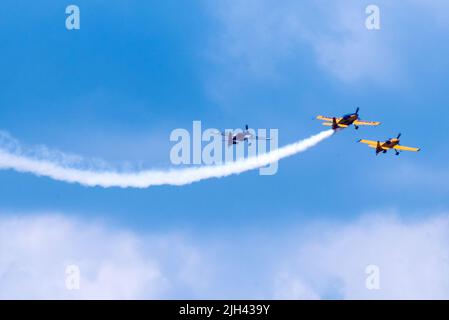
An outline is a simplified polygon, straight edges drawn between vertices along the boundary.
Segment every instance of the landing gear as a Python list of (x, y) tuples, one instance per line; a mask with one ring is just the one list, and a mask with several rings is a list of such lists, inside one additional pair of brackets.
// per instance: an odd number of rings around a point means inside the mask
[(354, 126), (357, 131), (359, 128), (359, 126), (355, 125)]
[(395, 155), (398, 156), (400, 154), (396, 149), (395, 151)]
[(386, 150), (381, 151), (384, 153), (385, 153), (388, 151)]

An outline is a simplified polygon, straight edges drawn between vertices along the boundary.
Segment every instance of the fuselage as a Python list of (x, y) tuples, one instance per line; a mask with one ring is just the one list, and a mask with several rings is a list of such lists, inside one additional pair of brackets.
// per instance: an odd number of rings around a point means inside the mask
[(385, 141), (382, 145), (383, 147), (392, 148), (398, 144), (399, 143), (399, 139), (392, 139)]
[(379, 143), (379, 145), (376, 149), (376, 153), (382, 152), (386, 153), (387, 150), (390, 149), (394, 148), (397, 144), (398, 145), (400, 140), (396, 138), (392, 138), (394, 139), (390, 139), (382, 143)]
[(338, 122), (337, 124), (347, 125), (351, 125), (352, 123), (358, 119), (358, 114), (354, 113), (352, 114), (347, 114), (342, 117)]
[(239, 132), (232, 136), (232, 143), (235, 144), (238, 142), (245, 141), (252, 137), (251, 133), (247, 131), (243, 131), (245, 132)]

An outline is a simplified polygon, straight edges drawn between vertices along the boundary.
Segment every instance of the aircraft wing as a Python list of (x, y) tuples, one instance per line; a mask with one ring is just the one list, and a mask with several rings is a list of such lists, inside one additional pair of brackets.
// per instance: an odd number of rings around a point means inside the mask
[(370, 146), (377, 146), (378, 142), (376, 141), (369, 140), (363, 139), (359, 140), (358, 142), (366, 144)]
[(405, 146), (398, 145), (394, 146), (394, 149), (406, 151), (411, 151), (416, 152), (420, 151), (420, 148), (409, 147)]
[(380, 122), (368, 121), (357, 120), (353, 122), (353, 124), (358, 126), (361, 125), (372, 126), (376, 126), (381, 124)]
[[(333, 121), (333, 117), (327, 117), (319, 115), (319, 116), (316, 117), (316, 119), (321, 120), (327, 121), (331, 121), (331, 122)], [(336, 118), (337, 123), (341, 118)]]
[(261, 136), (253, 136), (246, 138), (249, 140), (271, 140), (271, 138), (269, 138)]

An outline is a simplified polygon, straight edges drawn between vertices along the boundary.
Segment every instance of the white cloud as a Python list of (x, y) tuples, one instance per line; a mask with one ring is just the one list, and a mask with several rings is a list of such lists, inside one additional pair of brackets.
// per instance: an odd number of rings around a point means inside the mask
[[(366, 80), (389, 86), (408, 80), (407, 70), (415, 65), (408, 59), (411, 52), (427, 50), (410, 37), (410, 30), (415, 28), (419, 31), (420, 25), (417, 21), (428, 24), (435, 34), (444, 33), (448, 25), (444, 14), (448, 1), (413, 1), (407, 2), (378, 0), (374, 2), (349, 0), (317, 2), (303, 1), (246, 0), (244, 1), (230, 1), (215, 2), (211, 9), (221, 24), (220, 33), (213, 39), (212, 56), (224, 65), (225, 73), (222, 80), (214, 69), (214, 73), (221, 86), (231, 86), (230, 77), (243, 79), (247, 77), (276, 79), (281, 78), (292, 69), (298, 56), (306, 57), (310, 48), (314, 52), (316, 65), (345, 83), (356, 83)], [(380, 30), (368, 30), (365, 25), (366, 17), (365, 8), (371, 4), (376, 4), (380, 9)], [(284, 62), (289, 62), (289, 68), (281, 67)]]
[(304, 53), (310, 46), (315, 52), (317, 61), (324, 69), (329, 71), (342, 81), (351, 82), (363, 79), (386, 81), (398, 70), (396, 54), (390, 48), (393, 44), (390, 40), (388, 32), (366, 30), (365, 24), (365, 7), (359, 2), (350, 1), (330, 2), (315, 4), (305, 2), (289, 1), (282, 2), (268, 0), (264, 1), (234, 1), (230, 3), (226, 1), (221, 5), (214, 7), (214, 11), (223, 25), (223, 29), (215, 44), (217, 49), (217, 60), (226, 61), (233, 66), (232, 71), (238, 70), (258, 76), (266, 76), (277, 77), (279, 72), (277, 67), (285, 60)]
[[(10, 216), (0, 219), (0, 298), (54, 298), (59, 299), (82, 298), (97, 298), (101, 299), (118, 298), (128, 299), (133, 298), (160, 298), (168, 295), (173, 297), (182, 292), (183, 288), (192, 288), (190, 281), (198, 281), (197, 286), (201, 287), (201, 279), (207, 278), (207, 271), (201, 266), (201, 256), (179, 236), (172, 235), (145, 237), (126, 232), (106, 228), (100, 224), (91, 224), (57, 215)], [(80, 270), (80, 290), (67, 290), (66, 285), (66, 269), (67, 265), (77, 265)], [(188, 291), (183, 294), (193, 294)]]
[[(11, 215), (0, 217), (0, 298), (53, 298), (60, 299), (83, 298), (189, 298), (193, 299), (232, 298), (324, 299), (329, 298), (360, 299), (380, 299), (449, 298), (449, 215), (435, 215), (413, 221), (401, 219), (390, 212), (371, 214), (354, 222), (336, 223), (322, 222), (302, 223), (300, 227), (267, 232), (260, 230), (234, 232), (230, 235), (203, 235), (201, 241), (193, 243), (192, 238), (175, 233), (146, 235), (133, 233), (94, 223), (56, 215)], [(66, 290), (66, 265), (78, 265), (81, 273), (80, 290)], [(367, 277), (365, 270), (368, 265), (377, 265), (380, 271), (380, 290), (368, 290), (365, 285)]]
[[(418, 222), (405, 222), (391, 215), (372, 215), (352, 224), (328, 227), (319, 226), (313, 239), (300, 243), (303, 239), (297, 239), (298, 246), (289, 256), (288, 260), (278, 277), (283, 285), (277, 288), (277, 295), (285, 298), (285, 294), (290, 292), (290, 298), (306, 297), (311, 298), (321, 297), (326, 298), (365, 299), (449, 299), (449, 219), (448, 215), (434, 217)], [(368, 276), (365, 271), (368, 265), (377, 265), (380, 271), (380, 290), (368, 290), (365, 283)]]
[[(309, 26), (303, 26), (308, 30), (305, 38), (314, 49), (319, 63), (324, 69), (329, 71), (340, 80), (347, 82), (355, 82), (361, 80), (372, 80), (385, 83), (390, 83), (390, 77), (400, 78), (400, 69), (398, 53), (395, 49), (391, 37), (392, 32), (384, 29), (376, 30), (368, 30), (365, 26), (366, 15), (365, 8), (360, 2), (348, 1), (344, 2), (335, 2), (322, 6), (318, 19), (328, 22), (323, 23), (324, 27), (311, 31)], [(391, 14), (391, 7), (381, 6), (381, 22), (384, 15)]]

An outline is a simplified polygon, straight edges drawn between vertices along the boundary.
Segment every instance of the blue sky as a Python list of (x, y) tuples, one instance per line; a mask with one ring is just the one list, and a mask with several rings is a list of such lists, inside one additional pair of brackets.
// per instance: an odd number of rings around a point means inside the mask
[[(170, 132), (176, 128), (191, 128), (193, 120), (201, 120), (204, 128), (236, 128), (248, 123), (254, 128), (279, 128), (279, 146), (319, 132), (324, 128), (313, 119), (317, 114), (338, 115), (352, 111), (359, 106), (362, 119), (381, 121), (381, 127), (345, 130), (304, 153), (281, 161), (276, 176), (261, 176), (255, 171), (220, 179), (207, 180), (181, 187), (164, 186), (145, 189), (91, 188), (7, 170), (0, 171), (0, 214), (6, 219), (11, 216), (25, 219), (49, 213), (86, 223), (101, 221), (106, 226), (140, 234), (181, 233), (201, 247), (210, 242), (226, 248), (229, 269), (222, 267), (224, 273), (246, 276), (244, 270), (254, 271), (264, 253), (278, 250), (267, 244), (264, 250), (255, 244), (257, 239), (278, 243), (282, 247), (291, 247), (294, 228), (315, 223), (339, 226), (352, 223), (369, 213), (393, 215), (400, 221), (422, 221), (447, 212), (449, 204), (447, 176), (448, 136), (446, 121), (448, 110), (449, 26), (442, 12), (449, 8), (443, 1), (377, 2), (381, 11), (381, 29), (373, 32), (365, 28), (365, 8), (370, 1), (327, 2), (322, 4), (266, 1), (145, 1), (75, 1), (81, 11), (81, 30), (65, 30), (65, 8), (69, 3), (46, 1), (3, 1), (0, 16), (1, 51), (0, 68), (0, 128), (27, 146), (44, 145), (48, 148), (89, 158), (99, 158), (114, 164), (130, 163), (148, 168), (169, 168)], [(379, 140), (394, 136), (402, 132), (402, 144), (422, 147), (421, 153), (403, 153), (398, 157), (388, 154), (375, 157), (373, 151), (354, 142), (360, 138)], [(210, 297), (213, 288), (204, 291), (182, 290), (164, 297)], [(330, 290), (320, 297), (345, 297), (352, 296)], [(267, 282), (270, 272), (258, 269), (258, 281)], [(255, 297), (255, 289), (247, 289), (245, 297)], [(228, 253), (242, 244), (235, 255)], [(243, 247), (253, 252), (246, 257)], [(263, 296), (272, 297), (267, 288)]]

